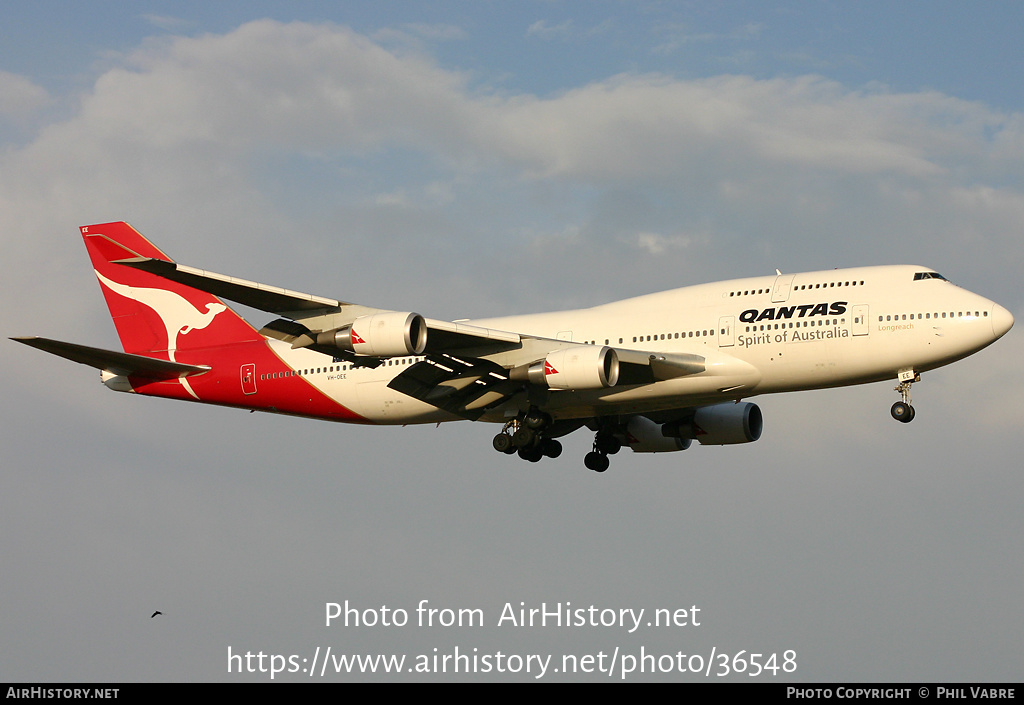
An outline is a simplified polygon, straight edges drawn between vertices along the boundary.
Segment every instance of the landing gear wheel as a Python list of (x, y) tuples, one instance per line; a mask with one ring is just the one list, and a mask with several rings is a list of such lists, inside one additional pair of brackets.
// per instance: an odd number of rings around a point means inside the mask
[(891, 408), (891, 414), (894, 419), (903, 423), (909, 423), (915, 417), (916, 413), (913, 407), (909, 404), (902, 402), (895, 402)]
[(512, 437), (503, 432), (498, 434), (493, 438), (492, 445), (497, 452), (508, 453), (510, 448), (514, 450), (514, 447)]
[(530, 449), (519, 449), (518, 454), (521, 459), (531, 462), (538, 462), (542, 459), (543, 453), (538, 449), (532, 448)]
[(596, 472), (603, 473), (608, 469), (610, 462), (607, 456), (594, 450), (585, 456), (584, 464), (587, 468)]
[(562, 452), (562, 444), (558, 441), (554, 439), (544, 439), (541, 444), (540, 448), (543, 455), (553, 459), (559, 457)]
[(601, 432), (596, 435), (595, 440), (595, 450), (601, 454), (610, 455), (616, 454), (621, 448), (621, 442), (614, 436), (608, 433)]
[(911, 397), (910, 393), (912, 383), (916, 381), (920, 381), (920, 375), (916, 375), (912, 380), (908, 374), (895, 389), (901, 396), (902, 400), (893, 404), (891, 408), (891, 414), (893, 418), (902, 423), (908, 423), (913, 420), (916, 415), (915, 409), (911, 404)]
[(537, 434), (532, 430), (521, 425), (515, 432), (512, 437), (512, 441), (516, 447), (522, 450), (531, 447), (535, 442), (537, 438)]

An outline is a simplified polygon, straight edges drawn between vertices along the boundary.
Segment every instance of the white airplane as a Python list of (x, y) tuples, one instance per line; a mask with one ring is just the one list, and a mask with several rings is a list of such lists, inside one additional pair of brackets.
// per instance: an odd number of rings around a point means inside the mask
[[(956, 286), (925, 266), (881, 266), (757, 277), (686, 287), (578, 310), (480, 320), (447, 322), (281, 289), (176, 264), (125, 222), (81, 227), (81, 232), (125, 351), (121, 353), (36, 337), (14, 340), (101, 370), (102, 383), (114, 390), (344, 422), (401, 425), (469, 419), (503, 424), (493, 448), (533, 462), (562, 453), (558, 438), (586, 425), (596, 436), (584, 465), (601, 473), (623, 444), (640, 453), (686, 450), (692, 442), (720, 445), (757, 441), (762, 431), (762, 414), (755, 404), (742, 401), (755, 395), (843, 386), (895, 379), (901, 399), (891, 406), (892, 417), (905, 423), (915, 418), (909, 390), (922, 374), (980, 351), (1006, 333), (1015, 320), (1003, 306)], [(222, 302), (222, 298), (281, 316), (258, 331)]]

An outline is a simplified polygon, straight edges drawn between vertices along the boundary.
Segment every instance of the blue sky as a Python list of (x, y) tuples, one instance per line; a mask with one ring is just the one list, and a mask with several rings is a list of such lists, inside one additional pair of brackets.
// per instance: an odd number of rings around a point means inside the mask
[[(115, 335), (77, 235), (79, 225), (126, 219), (182, 263), (320, 295), (451, 319), (577, 307), (710, 280), (868, 264), (920, 263), (1024, 316), (1019, 274), (1024, 264), (1024, 137), (1020, 3), (322, 2), (112, 3), (10, 3), (0, 11), (0, 228), (3, 331), (112, 347)], [(581, 467), (590, 438), (572, 435), (560, 460), (524, 468), (489, 449), (494, 429), (469, 423), (430, 428), (366, 429), (112, 395), (86, 370), (11, 343), (4, 345), (0, 442), (6, 457), (0, 480), (0, 675), (15, 680), (227, 680), (226, 647), (289, 651), (330, 644), (363, 651), (465, 646), (563, 652), (639, 644), (605, 632), (343, 632), (322, 628), (323, 602), (349, 599), (414, 607), (420, 599), (492, 609), (522, 600), (628, 607), (704, 606), (708, 628), (684, 635), (687, 648), (798, 649), (798, 680), (1019, 680), (1021, 552), (1020, 473), (1024, 345), (1016, 329), (994, 346), (914, 385), (918, 416), (908, 428), (891, 422), (892, 384), (759, 399), (767, 429), (757, 444), (651, 456), (621, 454), (602, 478)], [(679, 649), (677, 634), (649, 635), (649, 648)]]
[(1020, 97), (1011, 80), (1023, 68), (1016, 30), (1024, 12), (1018, 3), (994, 1), (980, 5), (958, 2), (800, 2), (778, 3), (744, 2), (393, 2), (373, 3), (293, 2), (151, 2), (127, 10), (119, 3), (46, 2), (6, 8), (0, 60), (5, 70), (27, 76), (51, 90), (65, 88), (72, 77), (87, 78), (87, 69), (106, 53), (133, 50), (142, 38), (170, 34), (222, 33), (255, 18), (344, 24), (367, 35), (414, 25), (450, 28), (427, 40), (440, 64), (463, 71), (481, 71), (481, 79), (540, 94), (565, 89), (624, 71), (659, 71), (686, 78), (736, 72), (763, 77), (809, 73), (825, 74), (851, 87), (881, 82), (895, 91), (936, 90), (1005, 109), (1020, 108)]

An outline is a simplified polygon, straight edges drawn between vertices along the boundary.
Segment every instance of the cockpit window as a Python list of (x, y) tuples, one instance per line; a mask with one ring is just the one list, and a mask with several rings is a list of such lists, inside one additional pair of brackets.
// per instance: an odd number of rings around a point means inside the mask
[(940, 274), (936, 272), (919, 272), (915, 273), (914, 280), (937, 279), (947, 281), (945, 277)]

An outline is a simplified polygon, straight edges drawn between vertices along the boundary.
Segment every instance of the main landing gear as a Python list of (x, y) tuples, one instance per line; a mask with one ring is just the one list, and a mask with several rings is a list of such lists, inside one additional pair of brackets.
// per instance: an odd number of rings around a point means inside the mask
[(891, 414), (894, 419), (903, 423), (908, 423), (915, 418), (916, 412), (914, 408), (911, 404), (911, 397), (910, 392), (912, 383), (916, 381), (920, 381), (920, 375), (915, 375), (911, 372), (910, 374), (901, 376), (901, 381), (894, 389), (901, 394), (902, 401), (894, 403), (891, 408)]
[[(562, 444), (547, 434), (563, 435), (579, 426), (575, 425), (568, 429), (563, 425), (554, 422), (549, 414), (534, 407), (523, 415), (506, 423), (501, 432), (494, 436), (492, 444), (496, 451), (509, 455), (518, 454), (520, 458), (530, 462), (539, 462), (543, 457), (556, 458), (562, 454)], [(605, 472), (610, 465), (608, 455), (613, 455), (621, 450), (622, 442), (613, 434), (614, 428), (606, 425), (595, 434), (592, 450), (585, 456), (584, 463), (587, 468), (599, 472)]]
[(559, 441), (544, 436), (543, 432), (551, 423), (551, 417), (544, 412), (532, 408), (522, 419), (514, 419), (506, 423), (501, 432), (494, 437), (492, 443), (495, 450), (507, 454), (514, 454), (518, 453), (519, 457), (530, 462), (539, 462), (543, 457), (556, 458), (562, 453), (562, 446)]
[(599, 472), (603, 472), (607, 470), (610, 463), (607, 455), (613, 455), (621, 449), (621, 443), (615, 436), (605, 431), (600, 431), (596, 433), (592, 451), (585, 456), (584, 463), (587, 468)]

